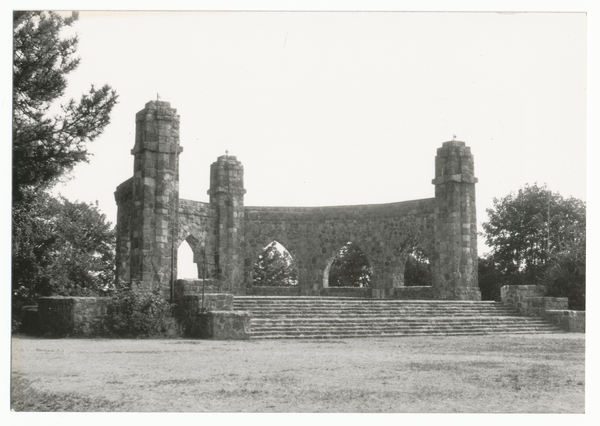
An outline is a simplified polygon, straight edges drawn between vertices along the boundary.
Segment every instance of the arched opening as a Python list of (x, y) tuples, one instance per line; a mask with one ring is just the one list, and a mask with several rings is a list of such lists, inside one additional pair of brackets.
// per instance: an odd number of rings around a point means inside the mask
[(177, 251), (177, 279), (198, 279), (198, 265), (194, 261), (194, 254), (191, 247), (187, 241), (184, 241), (179, 247)]
[(253, 286), (262, 287), (287, 286), (298, 286), (298, 269), (290, 253), (278, 241), (274, 241), (266, 246), (262, 253), (260, 253), (253, 267)]
[(370, 287), (372, 271), (366, 256), (358, 246), (354, 243), (348, 241), (340, 250), (332, 260), (325, 271), (324, 282), (324, 287)]
[(404, 286), (432, 286), (433, 282), (430, 263), (428, 254), (420, 247), (416, 247), (408, 256), (405, 264), (404, 273)]

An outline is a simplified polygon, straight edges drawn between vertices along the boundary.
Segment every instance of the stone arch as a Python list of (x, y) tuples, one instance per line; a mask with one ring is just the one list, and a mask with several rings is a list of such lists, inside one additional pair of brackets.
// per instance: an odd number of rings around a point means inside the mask
[(255, 263), (259, 256), (267, 246), (274, 242), (279, 243), (290, 254), (294, 261), (299, 274), (299, 285), (300, 283), (301, 255), (297, 248), (298, 246), (294, 240), (289, 238), (283, 233), (266, 232), (262, 233), (263, 230), (259, 228), (250, 241), (246, 243), (246, 247), (244, 251), (244, 279), (246, 288), (253, 286), (253, 275), (252, 271)]
[[(277, 240), (274, 240), (269, 243), (259, 252), (255, 255), (252, 264), (252, 286), (259, 285), (257, 286), (265, 285), (265, 281), (269, 282), (271, 277), (266, 276), (268, 275), (258, 276), (256, 275), (257, 269), (261, 269), (258, 265), (261, 259), (261, 256), (271, 248), (273, 248), (279, 252), (280, 252), (284, 259), (289, 261), (286, 268), (288, 273), (280, 277), (282, 280), (281, 286), (297, 286), (299, 282), (298, 279), (298, 269), (294, 257), (286, 247)], [(263, 283), (259, 282), (263, 280)]]
[(402, 286), (432, 286), (433, 284), (431, 254), (425, 249), (419, 245), (409, 252), (404, 263)]
[[(361, 249), (360, 245), (353, 241), (348, 241), (341, 246), (338, 250), (334, 252), (327, 262), (327, 266), (323, 272), (322, 283), (323, 281), (323, 288), (331, 287), (329, 280), (332, 265), (339, 259), (342, 251), (347, 247), (352, 246), (352, 248), (358, 250), (360, 254), (360, 257), (364, 258), (368, 269), (369, 280), (373, 273), (370, 260), (368, 255)], [(348, 287), (368, 287), (368, 285), (361, 285), (359, 286), (353, 285)]]
[(190, 243), (184, 240), (179, 246), (176, 251), (176, 279), (194, 279), (198, 278), (198, 268), (196, 264), (195, 259), (194, 252)]
[[(197, 275), (196, 273), (196, 278), (202, 277), (202, 270), (203, 258), (205, 247), (205, 241), (198, 237), (189, 233), (185, 238), (181, 238), (177, 241), (176, 245), (175, 256), (175, 265), (178, 265), (179, 257), (179, 250), (184, 243), (187, 243), (191, 250), (193, 255), (192, 260), (196, 265)], [(178, 272), (176, 277), (181, 278), (179, 274)]]

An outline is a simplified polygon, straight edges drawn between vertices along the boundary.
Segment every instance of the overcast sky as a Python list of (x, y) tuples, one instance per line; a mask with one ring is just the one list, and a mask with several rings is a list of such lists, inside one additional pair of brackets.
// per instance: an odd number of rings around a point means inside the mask
[(116, 221), (115, 187), (132, 176), (135, 115), (149, 101), (159, 96), (181, 115), (180, 198), (208, 201), (209, 165), (229, 150), (245, 167), (246, 205), (312, 206), (381, 203), (433, 197), (434, 159), (438, 146), (454, 137), (470, 146), (475, 157), (478, 221), (485, 221), (493, 198), (504, 196), (526, 184), (544, 184), (563, 195), (586, 199), (586, 15), (582, 13), (526, 13), (224, 12), (170, 13), (82, 12), (73, 29), (79, 34), (81, 65), (70, 77), (67, 97), (77, 97), (91, 85), (110, 84), (120, 96), (105, 133), (89, 146), (94, 155), (90, 163), (76, 167), (70, 182), (56, 190), (72, 200), (96, 201), (112, 223)]

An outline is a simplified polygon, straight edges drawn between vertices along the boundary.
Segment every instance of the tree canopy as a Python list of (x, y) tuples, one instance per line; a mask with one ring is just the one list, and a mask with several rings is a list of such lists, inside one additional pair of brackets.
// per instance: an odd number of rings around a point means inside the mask
[(78, 100), (62, 100), (67, 86), (67, 76), (76, 69), (81, 60), (76, 55), (78, 36), (63, 37), (65, 28), (70, 26), (78, 19), (77, 12), (68, 18), (54, 12), (30, 11), (15, 11), (13, 15), (13, 83), (12, 160), (12, 285), (13, 319), (18, 313), (18, 307), (35, 302), (38, 296), (59, 295), (94, 295), (112, 285), (114, 264), (114, 231), (96, 206), (52, 197), (47, 193), (59, 179), (69, 173), (77, 163), (88, 161), (90, 156), (86, 144), (98, 137), (109, 123), (110, 114), (117, 101), (116, 92), (106, 85), (97, 90), (94, 86)]
[[(13, 199), (17, 203), (29, 193), (47, 189), (78, 163), (88, 161), (90, 155), (85, 144), (101, 134), (109, 121), (110, 112), (117, 101), (116, 92), (106, 85), (99, 89), (93, 87), (77, 102), (72, 99), (60, 105), (55, 105), (56, 101), (64, 95), (67, 85), (67, 75), (76, 69), (81, 60), (75, 56), (79, 37), (61, 38), (61, 30), (73, 24), (77, 18), (76, 12), (69, 19), (52, 12), (30, 11), (15, 11), (13, 17)], [(57, 108), (57, 114), (49, 114), (53, 105)]]
[(253, 275), (253, 285), (258, 286), (289, 286), (298, 284), (298, 273), (290, 253), (279, 244), (277, 242), (273, 242), (265, 248), (265, 249), (259, 256), (257, 261), (254, 266)]
[(371, 269), (366, 256), (358, 246), (351, 242), (343, 246), (338, 254), (334, 259), (330, 267), (328, 280), (330, 287), (369, 287), (372, 273)]
[[(480, 261), (480, 288), (488, 285), (521, 284), (542, 284), (546, 286), (550, 295), (571, 297), (571, 302), (580, 306), (584, 304), (585, 296), (586, 205), (583, 201), (572, 197), (564, 198), (558, 193), (552, 192), (545, 186), (527, 185), (516, 193), (512, 193), (501, 199), (494, 199), (494, 207), (487, 210), (489, 220), (483, 224), (484, 235), (488, 246), (493, 250), (485, 261)], [(492, 290), (490, 294), (498, 294), (498, 290)], [(562, 284), (557, 281), (560, 277)]]
[(71, 202), (64, 198), (55, 198), (43, 193), (30, 203), (25, 210), (17, 206), (13, 211), (13, 221), (19, 232), (13, 235), (12, 277), (13, 301), (18, 305), (34, 303), (39, 296), (61, 295), (82, 296), (96, 295), (100, 292), (111, 289), (114, 281), (114, 250), (115, 234), (105, 216), (101, 214), (96, 205), (79, 202)]
[(422, 248), (417, 247), (409, 254), (405, 263), (404, 276), (404, 286), (431, 286), (433, 281), (428, 254)]

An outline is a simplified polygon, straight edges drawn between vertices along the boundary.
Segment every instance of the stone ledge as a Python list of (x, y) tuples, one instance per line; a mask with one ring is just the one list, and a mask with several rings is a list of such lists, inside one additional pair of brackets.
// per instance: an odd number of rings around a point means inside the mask
[(556, 325), (568, 332), (585, 332), (585, 311), (574, 311), (568, 310), (568, 298), (562, 297), (545, 297), (546, 290), (543, 286), (535, 285), (510, 285), (501, 287), (501, 302), (521, 314), (527, 316), (535, 316), (543, 318)]
[(544, 318), (563, 329), (564, 331), (578, 333), (585, 333), (585, 325), (586, 311), (560, 310), (551, 310), (553, 309), (544, 311)]
[(198, 326), (198, 337), (205, 339), (220, 340), (249, 340), (251, 331), (250, 322), (251, 317), (249, 312), (245, 311), (213, 311), (201, 314), (197, 316)]

